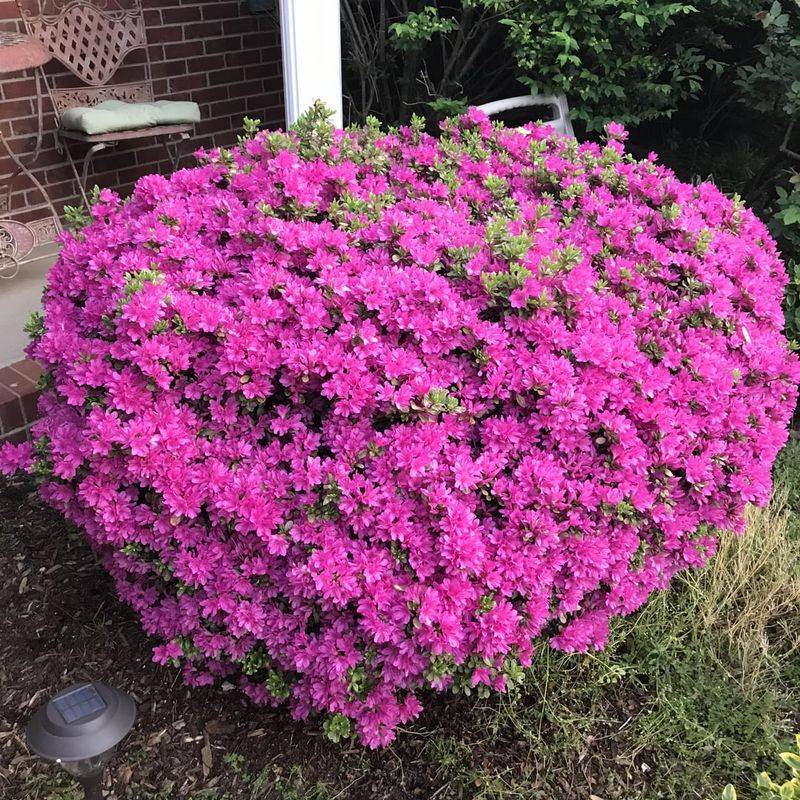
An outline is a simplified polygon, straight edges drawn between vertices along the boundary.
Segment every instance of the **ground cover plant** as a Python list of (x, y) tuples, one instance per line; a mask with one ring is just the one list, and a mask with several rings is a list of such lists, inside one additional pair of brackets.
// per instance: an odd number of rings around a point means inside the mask
[(190, 685), (232, 678), (256, 703), (287, 703), (296, 718), (324, 712), (326, 734), (337, 741), (355, 730), (363, 744), (382, 746), (419, 713), (422, 688), (487, 693), (521, 682), (539, 641), (563, 652), (598, 650), (608, 642), (610, 619), (636, 610), (683, 569), (702, 566), (717, 546), (716, 529), (743, 529), (745, 503), (768, 501), (771, 467), (796, 401), (797, 364), (781, 335), (784, 269), (763, 223), (710, 185), (684, 185), (651, 157), (639, 162), (624, 154), (625, 130), (610, 124), (605, 146), (556, 137), (548, 128), (504, 129), (473, 110), (434, 139), (416, 125), (383, 135), (376, 127), (335, 132), (317, 108), (290, 134), (260, 133), (232, 151), (214, 151), (199, 168), (142, 179), (128, 202), (101, 192), (89, 226), (67, 241), (53, 271), (31, 353), (51, 375), (34, 444), (4, 450), (5, 470), (24, 468), (43, 479), (42, 496), (84, 530), (148, 632), (161, 639), (155, 659), (181, 666)]

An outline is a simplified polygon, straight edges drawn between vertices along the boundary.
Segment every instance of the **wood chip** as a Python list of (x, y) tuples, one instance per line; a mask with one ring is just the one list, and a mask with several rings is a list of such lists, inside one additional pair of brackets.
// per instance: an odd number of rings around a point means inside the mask
[(132, 768), (127, 764), (123, 764), (117, 771), (117, 781), (123, 785), (129, 785), (133, 772)]
[(205, 743), (201, 751), (203, 777), (206, 778), (209, 776), (211, 769), (213, 760), (211, 748), (208, 734), (205, 734), (204, 739), (205, 739)]
[(234, 732), (237, 726), (233, 723), (226, 723), (217, 719), (212, 719), (206, 724), (205, 729), (207, 733), (212, 735), (217, 734), (229, 734)]
[(151, 747), (159, 743), (164, 736), (167, 732), (166, 728), (161, 731), (150, 736), (147, 741), (147, 746)]

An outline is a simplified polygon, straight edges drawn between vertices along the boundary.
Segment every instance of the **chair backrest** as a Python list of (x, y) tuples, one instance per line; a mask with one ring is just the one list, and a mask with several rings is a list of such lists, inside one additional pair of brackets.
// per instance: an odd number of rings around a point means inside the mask
[(553, 109), (554, 119), (543, 122), (564, 135), (574, 137), (574, 132), (572, 127), (567, 99), (564, 95), (523, 95), (481, 105), (477, 107), (489, 116), (491, 116), (522, 107), (545, 106)]
[[(41, 42), (67, 69), (87, 86), (75, 89), (59, 89), (48, 86), (58, 117), (65, 109), (79, 105), (94, 105), (105, 100), (114, 99), (132, 102), (152, 101), (153, 97), (143, 11), (140, 0), (132, 0), (130, 7), (112, 6), (113, 0), (103, 3), (102, 7), (88, 0), (56, 0), (52, 12), (43, 6), (48, 0), (36, 0), (36, 7), (33, 11), (17, 1), (26, 31)], [(145, 51), (145, 79), (139, 83), (109, 84), (128, 54), (137, 50)]]

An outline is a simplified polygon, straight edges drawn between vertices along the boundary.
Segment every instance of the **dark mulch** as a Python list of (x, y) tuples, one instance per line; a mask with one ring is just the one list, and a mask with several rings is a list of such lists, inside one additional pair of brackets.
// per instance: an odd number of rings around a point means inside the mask
[[(353, 744), (335, 745), (324, 739), (317, 722), (294, 723), (285, 710), (273, 711), (255, 707), (229, 686), (187, 690), (176, 671), (151, 662), (152, 644), (128, 608), (116, 599), (112, 582), (80, 535), (40, 501), (29, 484), (0, 484), (0, 690), (0, 797), (4, 800), (73, 800), (79, 796), (57, 769), (31, 756), (24, 742), (24, 726), (34, 710), (51, 694), (79, 680), (103, 680), (134, 695), (140, 708), (136, 725), (113, 761), (106, 787), (109, 797), (137, 800), (168, 800), (186, 797), (223, 800), (254, 800), (276, 798), (299, 800), (443, 798), (496, 795), (482, 792), (479, 777), (469, 785), (448, 778), (448, 769), (470, 767), (478, 775), (489, 758), (493, 774), (502, 776), (506, 766), (515, 775), (513, 796), (543, 797), (552, 795), (537, 790), (535, 747), (520, 734), (491, 753), (475, 751), (463, 743), (474, 739), (473, 700), (437, 696), (426, 699), (427, 711), (410, 732), (402, 732), (394, 746), (375, 754)], [(563, 797), (587, 797), (604, 789), (577, 764), (573, 777), (563, 781)]]

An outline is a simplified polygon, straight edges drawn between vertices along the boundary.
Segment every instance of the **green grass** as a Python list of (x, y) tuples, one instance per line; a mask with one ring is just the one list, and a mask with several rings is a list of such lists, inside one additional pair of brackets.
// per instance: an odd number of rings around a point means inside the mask
[(32, 773), (26, 781), (23, 791), (25, 791), (25, 800), (82, 800), (83, 792), (78, 785), (64, 773), (59, 771)]

